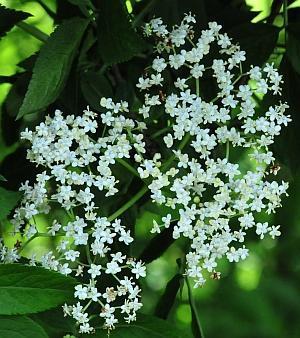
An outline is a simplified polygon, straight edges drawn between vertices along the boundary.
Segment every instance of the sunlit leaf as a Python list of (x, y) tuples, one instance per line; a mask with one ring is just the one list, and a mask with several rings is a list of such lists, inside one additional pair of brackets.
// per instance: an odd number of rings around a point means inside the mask
[(2, 264), (0, 267), (0, 314), (5, 315), (22, 314), (37, 313), (57, 306), (67, 301), (72, 300), (73, 296), (73, 288), (76, 282), (73, 278), (62, 275), (62, 274), (39, 267), (33, 266), (27, 266), (16, 264)]
[(63, 88), (68, 77), (71, 66), (84, 32), (88, 24), (88, 20), (77, 18), (73, 18), (62, 23), (54, 32), (43, 46), (37, 58), (27, 92), (17, 117), (20, 118), (27, 114), (36, 113), (44, 109), (50, 104), (55, 101)]

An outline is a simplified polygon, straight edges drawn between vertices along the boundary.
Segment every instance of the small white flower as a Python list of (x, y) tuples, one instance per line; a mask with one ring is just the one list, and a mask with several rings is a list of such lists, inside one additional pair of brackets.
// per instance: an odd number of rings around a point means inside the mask
[(269, 227), (267, 222), (263, 222), (265, 223), (257, 223), (256, 226), (256, 234), (260, 236), (260, 239), (263, 239), (265, 235), (269, 230)]
[(101, 271), (102, 267), (101, 265), (91, 264), (90, 269), (89, 268), (88, 272), (91, 276), (92, 278), (96, 278), (96, 277), (101, 275)]
[(168, 148), (172, 147), (173, 143), (173, 138), (171, 134), (166, 134), (168, 135), (163, 138), (163, 139), (165, 143)]
[(135, 274), (137, 279), (140, 277), (145, 277), (146, 275), (146, 267), (144, 266), (143, 265), (140, 261), (136, 262), (132, 262), (132, 267), (131, 272)]
[(76, 292), (75, 290), (74, 296), (80, 299), (80, 300), (84, 300), (88, 298), (88, 288), (84, 286), (80, 285), (76, 285), (75, 288)]
[(107, 266), (105, 272), (108, 274), (115, 274), (121, 271), (121, 269), (118, 264), (117, 262), (113, 261), (108, 263), (107, 262)]

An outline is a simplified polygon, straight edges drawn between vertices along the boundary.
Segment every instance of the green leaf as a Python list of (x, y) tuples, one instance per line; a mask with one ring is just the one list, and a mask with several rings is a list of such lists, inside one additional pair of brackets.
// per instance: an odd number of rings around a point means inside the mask
[(90, 15), (89, 10), (93, 9), (94, 7), (91, 1), (89, 0), (68, 0), (68, 2), (76, 6), (78, 6), (82, 13), (87, 17), (91, 16)]
[(127, 101), (130, 107), (132, 107), (134, 103), (135, 97), (135, 89), (133, 83), (125, 81), (122, 81), (117, 85), (114, 98), (117, 102), (123, 100)]
[(169, 228), (164, 228), (161, 232), (151, 239), (149, 243), (145, 248), (139, 257), (139, 259), (146, 263), (147, 264), (153, 261), (161, 256), (169, 247), (175, 240), (173, 237), (173, 227), (172, 222)]
[(27, 92), (17, 117), (18, 119), (25, 115), (40, 112), (57, 99), (65, 84), (69, 74), (73, 60), (77, 51), (84, 32), (88, 24), (88, 20), (77, 18), (73, 18), (62, 23), (51, 35), (47, 41), (42, 47), (35, 63), (32, 77), (29, 84)]
[(224, 31), (227, 31), (235, 26), (239, 26), (243, 24), (249, 23), (250, 24), (253, 18), (255, 18), (260, 12), (256, 12), (247, 10), (241, 6), (240, 7), (236, 6), (232, 3), (233, 4), (228, 4), (224, 6), (223, 0), (204, 0), (206, 4), (208, 15), (211, 21), (215, 21), (222, 26)]
[(84, 97), (89, 105), (94, 109), (98, 111), (101, 109), (100, 104), (100, 99), (103, 97), (110, 97), (113, 95), (110, 83), (109, 82), (104, 75), (100, 74), (96, 72), (89, 71), (82, 74), (81, 79), (81, 89)]
[(158, 303), (155, 310), (155, 314), (160, 318), (165, 319), (167, 319), (168, 315), (174, 304), (176, 299), (176, 296), (181, 286), (182, 281), (183, 279), (182, 275), (178, 273), (167, 283), (165, 290)]
[(47, 338), (49, 337), (46, 333), (43, 328), (31, 319), (25, 316), (0, 316), (0, 337), (3, 338)]
[(261, 65), (268, 60), (275, 47), (277, 42), (280, 29), (272, 25), (261, 23), (247, 23), (236, 26), (229, 30), (228, 35), (234, 39), (236, 43), (240, 44), (242, 50), (246, 51), (246, 58), (245, 65)]
[(4, 36), (11, 28), (19, 22), (27, 18), (32, 15), (31, 14), (20, 11), (16, 11), (5, 7), (0, 5), (0, 37)]
[(138, 34), (134, 31), (128, 18), (128, 14), (120, 0), (101, 0), (99, 8), (98, 25), (98, 46), (99, 52), (104, 62), (108, 65), (127, 61), (141, 52), (146, 49), (146, 44)]
[(73, 299), (73, 288), (76, 282), (73, 278), (64, 276), (62, 274), (39, 267), (31, 266), (27, 266), (16, 264), (2, 264), (0, 267), (0, 314), (10, 315), (15, 314), (25, 314), (41, 312), (55, 307), (65, 302)]
[[(110, 333), (110, 338), (191, 338), (190, 333), (185, 330), (182, 330), (172, 323), (168, 321), (160, 319), (156, 317), (143, 315), (139, 315), (137, 321), (129, 324), (120, 325), (116, 327), (117, 328)], [(81, 337), (87, 338), (91, 337), (100, 338), (107, 338), (107, 331), (102, 329), (103, 330), (97, 330), (95, 335), (85, 335)]]
[(9, 214), (15, 207), (20, 199), (22, 195), (20, 192), (16, 192), (7, 190), (1, 187), (0, 188), (0, 220), (5, 219)]
[(288, 28), (287, 53), (290, 62), (295, 70), (296, 71), (300, 74), (300, 23), (293, 23), (288, 26)]
[(291, 115), (292, 120), (287, 127), (283, 128), (281, 135), (279, 136), (274, 145), (275, 154), (281, 166), (284, 170), (279, 170), (279, 175), (284, 175), (287, 177), (280, 177), (285, 180), (289, 179), (287, 169), (291, 170), (292, 174), (296, 176), (300, 167), (300, 157), (296, 155), (299, 151), (300, 143), (299, 133), (300, 117), (299, 113), (300, 109), (299, 91), (300, 83), (300, 74), (295, 71), (288, 57), (285, 55), (281, 62), (279, 71), (283, 76), (282, 95), (280, 98), (283, 102), (287, 102), (289, 106), (287, 114)]
[(31, 320), (32, 319), (41, 326), (42, 326), (50, 338), (60, 338), (69, 333), (74, 333), (75, 329), (76, 331), (75, 320), (70, 317), (65, 317), (61, 308), (57, 308), (59, 309), (54, 309), (36, 314), (30, 315)]
[[(15, 118), (22, 104), (24, 96), (26, 93), (26, 89), (28, 86), (31, 76), (32, 75), (28, 72), (24, 72), (24, 73), (19, 74), (16, 81), (14, 82), (9, 91), (4, 102), (3, 107), (6, 114), (14, 118), (13, 120), (12, 118), (13, 123), (15, 123)], [(5, 133), (5, 128), (3, 128), (3, 133)], [(9, 134), (12, 134), (10, 130)], [(5, 123), (4, 121), (3, 124)]]

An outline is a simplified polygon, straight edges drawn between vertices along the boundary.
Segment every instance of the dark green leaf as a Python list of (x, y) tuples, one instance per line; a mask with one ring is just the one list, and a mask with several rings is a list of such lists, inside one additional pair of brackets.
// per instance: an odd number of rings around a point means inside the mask
[[(96, 43), (97, 39), (94, 33), (94, 30), (91, 26), (87, 31), (84, 39), (82, 42), (78, 59), (78, 67), (81, 69), (91, 69), (91, 61), (89, 58), (89, 53), (92, 48)], [(96, 52), (92, 54), (96, 57)]]
[(295, 70), (296, 71), (300, 74), (300, 23), (293, 23), (288, 26), (288, 32), (287, 51), (287, 55), (288, 57), (290, 62)]
[(246, 51), (246, 58), (245, 65), (261, 65), (268, 60), (276, 45), (280, 28), (268, 24), (258, 23), (247, 23), (240, 25), (236, 26), (230, 30), (229, 30), (228, 34), (234, 39), (234, 41), (240, 44), (242, 50)]
[(25, 314), (41, 312), (55, 307), (67, 301), (73, 300), (73, 288), (76, 282), (73, 278), (64, 276), (62, 274), (39, 267), (19, 265), (20, 264), (2, 264), (0, 267), (0, 314), (10, 315), (15, 314)]
[(234, 6), (229, 4), (225, 5), (224, 4), (223, 0), (218, 1), (216, 0), (205, 0), (207, 11), (211, 19), (209, 19), (217, 22), (222, 25), (224, 31), (227, 31), (233, 27), (248, 23), (249, 24), (254, 17), (257, 16), (258, 12), (251, 11), (240, 8)]
[(108, 65), (127, 61), (141, 52), (146, 48), (146, 44), (131, 26), (127, 13), (121, 1), (117, 0), (112, 1), (110, 0), (101, 0), (99, 8), (98, 27), (98, 46), (99, 52), (104, 62)]
[(182, 275), (180, 274), (176, 274), (167, 284), (165, 290), (158, 303), (155, 310), (155, 315), (163, 319), (167, 319), (169, 313), (173, 306), (176, 299), (176, 296), (181, 286), (182, 279)]
[[(190, 333), (180, 329), (173, 323), (154, 317), (150, 316), (140, 315), (136, 322), (131, 323), (127, 325), (121, 325), (117, 326), (115, 330), (110, 333), (110, 338), (191, 338)], [(107, 331), (102, 329), (103, 330), (97, 330), (96, 334), (91, 337), (97, 338), (107, 338)], [(89, 338), (89, 335), (84, 335), (83, 338)]]
[(76, 6), (78, 6), (82, 13), (87, 17), (91, 16), (90, 15), (89, 10), (93, 8), (93, 5), (91, 1), (89, 0), (68, 0), (70, 3)]
[[(153, 5), (151, 9), (150, 7), (149, 17), (161, 17), (165, 23), (169, 26), (171, 26), (179, 23), (182, 19), (183, 12), (181, 13), (180, 14), (179, 7), (180, 0), (159, 0), (155, 2), (154, 7)], [(144, 7), (146, 5), (146, 1), (145, 3)]]
[(82, 12), (81, 11), (78, 6), (72, 4), (68, 1), (64, 0), (56, 0), (56, 21), (59, 23), (63, 22), (63, 20), (75, 17), (81, 17)]
[(60, 338), (69, 333), (73, 333), (75, 328), (75, 321), (70, 317), (65, 317), (61, 308), (57, 308), (59, 309), (55, 309), (47, 311), (32, 315), (29, 317), (41, 326), (47, 333), (50, 338)]
[(30, 16), (31, 16), (31, 14), (20, 11), (16, 11), (5, 7), (0, 5), (0, 37), (4, 36), (12, 27), (20, 21), (24, 20)]
[(81, 89), (84, 97), (89, 105), (94, 109), (99, 111), (101, 107), (100, 106), (100, 99), (103, 97), (112, 97), (112, 90), (109, 82), (104, 75), (95, 72), (89, 71), (82, 74), (81, 79)]
[(3, 338), (47, 338), (49, 337), (41, 326), (35, 322), (31, 319), (25, 316), (0, 316), (0, 337)]
[(22, 195), (20, 192), (16, 192), (7, 190), (1, 187), (0, 188), (0, 220), (5, 219), (17, 204)]
[(169, 228), (164, 228), (161, 232), (151, 239), (149, 243), (145, 249), (144, 249), (139, 258), (141, 260), (147, 264), (160, 257), (169, 247), (175, 240), (173, 237), (173, 229), (172, 222)]
[(126, 100), (129, 104), (129, 106), (132, 106), (134, 102), (135, 97), (135, 93), (133, 84), (129, 82), (125, 81), (121, 81), (118, 85), (116, 89), (115, 95), (114, 97), (116, 101)]
[(43, 46), (39, 54), (33, 70), (33, 75), (30, 81), (27, 92), (17, 118), (20, 118), (25, 115), (38, 112), (43, 110), (50, 104), (56, 100), (64, 86), (68, 76), (74, 57), (76, 53), (84, 32), (88, 24), (88, 20), (77, 18), (73, 18), (62, 23), (54, 32)]
[(300, 158), (298, 155), (300, 144), (299, 132), (300, 118), (299, 110), (300, 111), (299, 89), (300, 85), (300, 75), (295, 71), (288, 58), (285, 56), (282, 60), (280, 67), (280, 72), (283, 76), (284, 83), (283, 84), (283, 90), (281, 100), (284, 102), (288, 102), (289, 108), (286, 114), (290, 114), (292, 119), (287, 128), (283, 128), (281, 135), (278, 138), (274, 146), (277, 157), (283, 165), (288, 167), (294, 175), (300, 169)]
[[(258, 13), (241, 9), (227, 3), (223, 0), (201, 0), (197, 1), (193, 0), (187, 0), (183, 1), (179, 0), (157, 0), (150, 10), (148, 19), (152, 18), (153, 16), (162, 17), (163, 21), (170, 26), (178, 24), (182, 20), (184, 13), (192, 12), (196, 17), (197, 23), (194, 28), (197, 36), (202, 29), (206, 29), (208, 21), (216, 21), (223, 26), (224, 29), (227, 30), (232, 27), (243, 23), (250, 22)], [(148, 2), (143, 1), (141, 4), (145, 3), (144, 8)]]
[[(24, 97), (26, 93), (26, 89), (28, 86), (31, 76), (30, 72), (26, 72), (19, 74), (19, 75), (17, 79), (11, 87), (4, 102), (4, 111), (10, 116), (14, 118), (13, 120), (15, 124), (15, 118), (22, 104)], [(10, 129), (9, 133), (6, 131), (7, 134), (9, 134), (8, 137), (9, 139), (10, 134), (14, 134)], [(5, 129), (4, 132), (5, 134)]]

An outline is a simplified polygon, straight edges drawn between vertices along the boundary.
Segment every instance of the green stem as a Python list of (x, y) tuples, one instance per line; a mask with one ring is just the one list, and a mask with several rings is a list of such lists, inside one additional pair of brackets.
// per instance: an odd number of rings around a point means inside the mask
[(240, 74), (234, 81), (232, 84), (233, 85), (234, 85), (246, 74)]
[(83, 312), (85, 312), (91, 304), (92, 302), (92, 300), (90, 300), (85, 306), (83, 309)]
[(88, 242), (86, 246), (85, 245), (86, 253), (86, 257), (89, 264), (90, 266), (92, 263), (90, 252), (90, 248)]
[(119, 158), (115, 160), (124, 167), (130, 172), (134, 175), (140, 178), (140, 176), (137, 171), (137, 170), (126, 161), (123, 159)]
[(188, 37), (188, 41), (190, 42), (193, 47), (197, 47), (196, 46), (192, 40)]
[(101, 137), (102, 139), (104, 136), (106, 131), (107, 125), (104, 125), (104, 126)]
[(46, 42), (49, 36), (37, 28), (24, 22), (19, 22), (17, 25), (18, 27), (27, 33), (28, 33), (37, 39), (43, 42)]
[(226, 144), (226, 156), (227, 162), (229, 160), (230, 146), (229, 141), (227, 141)]
[[(178, 150), (182, 150), (189, 141), (191, 136), (190, 136), (189, 132), (188, 134), (187, 132), (181, 141), (178, 147)], [(175, 155), (172, 155), (165, 163), (162, 167), (163, 170), (167, 170), (170, 166), (176, 157)]]
[(171, 129), (171, 126), (167, 126), (169, 127), (166, 127), (160, 130), (153, 134), (152, 134), (151, 138), (154, 139), (163, 134)]
[(132, 206), (148, 191), (148, 187), (147, 186), (143, 186), (133, 197), (120, 208), (118, 210), (108, 217), (108, 221), (112, 221), (118, 217), (122, 214)]
[(56, 233), (54, 236), (48, 233), (40, 233), (38, 232), (36, 233), (25, 242), (22, 246), (22, 247), (19, 248), (18, 253), (20, 253), (27, 247), (29, 243), (33, 241), (35, 238), (42, 237), (54, 237), (65, 236), (65, 234), (60, 233)]
[(22, 245), (23, 246), (19, 248), (18, 253), (20, 254), (28, 245), (28, 244), (36, 238), (38, 237), (38, 233), (36, 233)]
[(197, 326), (198, 330), (197, 334), (194, 333), (196, 338), (204, 338), (204, 335), (201, 324), (197, 309), (193, 295), (192, 290), (188, 277), (185, 278), (185, 279), (188, 290), (188, 294), (189, 300), (190, 305), (193, 316), (192, 316), (194, 319)]
[(288, 10), (287, 6), (288, 8), (287, 0), (284, 0), (283, 3), (283, 9), (284, 25), (284, 32), (285, 46), (287, 46), (287, 42), (288, 34), (287, 30), (288, 22)]
[(188, 133), (186, 133), (184, 137), (178, 147), (179, 150), (182, 150), (186, 145), (189, 141), (190, 139), (190, 134)]
[(196, 94), (198, 98), (200, 95), (199, 83), (199, 79), (200, 78), (196, 79)]

